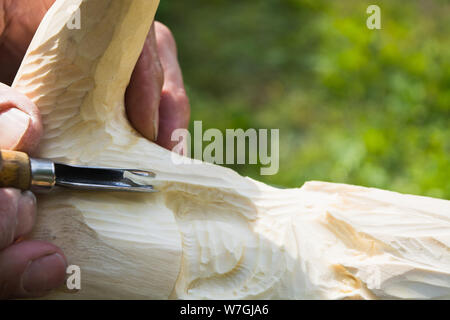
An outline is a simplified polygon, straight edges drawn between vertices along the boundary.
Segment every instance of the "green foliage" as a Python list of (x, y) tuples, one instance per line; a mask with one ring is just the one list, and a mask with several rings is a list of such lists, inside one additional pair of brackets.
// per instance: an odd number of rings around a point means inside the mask
[(376, 1), (381, 8), (382, 30), (367, 30), (367, 3), (354, 0), (343, 1), (307, 0), (246, 0), (236, 1), (214, 0), (162, 1), (157, 18), (171, 27), (178, 42), (180, 59), (192, 105), (192, 120), (203, 120), (203, 128), (280, 128), (280, 172), (273, 176), (259, 176), (259, 166), (232, 166), (241, 173), (277, 186), (298, 187), (308, 180), (319, 180), (354, 184), (450, 199), (450, 21), (450, 5), (448, 1), (404, 1), (400, 0)]

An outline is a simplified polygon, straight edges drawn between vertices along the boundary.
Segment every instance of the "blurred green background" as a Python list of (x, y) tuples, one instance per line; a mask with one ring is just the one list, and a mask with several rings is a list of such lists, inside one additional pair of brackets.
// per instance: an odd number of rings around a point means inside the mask
[[(179, 47), (179, 55), (192, 108), (192, 120), (203, 120), (203, 129), (212, 128), (280, 128), (280, 169), (277, 175), (261, 177), (258, 165), (237, 165), (232, 167), (243, 175), (277, 186), (298, 187), (308, 180), (317, 180), (346, 183), (380, 188), (406, 193), (450, 199), (450, 1), (429, 0), (415, 1), (393, 0), (386, 1), (262, 0), (206, 0), (184, 1), (162, 0), (157, 18), (172, 29)], [(381, 6), (382, 30), (369, 30), (366, 26), (366, 9), (371, 3)]]

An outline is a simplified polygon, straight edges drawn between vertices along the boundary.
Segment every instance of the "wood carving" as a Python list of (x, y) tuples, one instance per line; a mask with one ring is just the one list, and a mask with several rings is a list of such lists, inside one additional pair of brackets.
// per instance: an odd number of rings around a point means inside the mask
[[(69, 163), (147, 169), (157, 172), (157, 180), (153, 182), (161, 192), (155, 194), (94, 193), (65, 191), (39, 196), (39, 219), (32, 237), (53, 242), (64, 249), (70, 264), (79, 265), (82, 271), (82, 289), (75, 293), (62, 288), (52, 294), (50, 298), (237, 299), (436, 298), (450, 298), (450, 201), (428, 198), (348, 185), (317, 182), (309, 182), (299, 189), (280, 190), (241, 176), (228, 169), (205, 163), (193, 165), (174, 165), (171, 152), (143, 139), (128, 123), (124, 107), (124, 94), (158, 5), (158, 0), (57, 0), (44, 19), (32, 42), (14, 83), (14, 87), (24, 93), (36, 103), (43, 116), (45, 134), (38, 156)], [(67, 25), (76, 10), (80, 10), (81, 29), (69, 29)]]

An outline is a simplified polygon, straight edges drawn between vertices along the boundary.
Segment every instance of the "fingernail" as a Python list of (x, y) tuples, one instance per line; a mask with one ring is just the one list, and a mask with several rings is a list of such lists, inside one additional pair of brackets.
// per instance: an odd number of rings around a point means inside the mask
[(0, 139), (0, 146), (7, 149), (16, 147), (15, 146), (19, 143), (26, 132), (30, 124), (31, 119), (28, 114), (16, 108), (10, 108), (0, 113), (0, 127), (3, 131), (8, 133)]
[(66, 263), (64, 258), (59, 253), (55, 253), (40, 258), (31, 262), (25, 271), (22, 277), (22, 284), (25, 291), (32, 294), (42, 293), (58, 287), (63, 284), (65, 277)]
[(22, 192), (21, 197), (21, 201), (27, 202), (26, 203), (31, 205), (35, 205), (37, 201), (36, 197), (33, 192), (29, 191), (24, 191), (26, 192)]
[(19, 221), (16, 228), (15, 235), (16, 237), (25, 235), (30, 232), (34, 224), (36, 216), (36, 198), (34, 194), (30, 191), (26, 191), (21, 194), (18, 205), (18, 212), (19, 216), (18, 221)]

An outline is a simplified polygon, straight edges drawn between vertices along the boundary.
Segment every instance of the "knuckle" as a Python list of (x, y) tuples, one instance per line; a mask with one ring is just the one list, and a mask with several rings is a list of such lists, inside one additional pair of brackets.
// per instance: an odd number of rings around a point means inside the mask
[(156, 32), (160, 34), (163, 37), (165, 37), (169, 39), (174, 39), (174, 37), (171, 30), (164, 24), (160, 22), (156, 21), (155, 24), (155, 28)]
[(186, 112), (190, 113), (190, 102), (186, 92), (185, 89), (179, 89), (175, 95), (175, 99), (179, 108)]
[(169, 86), (164, 90), (163, 95), (164, 96), (170, 101), (170, 103), (177, 112), (185, 114), (190, 114), (190, 102), (187, 94), (185, 89), (174, 86)]
[(165, 25), (159, 22), (155, 22), (155, 29), (157, 37), (158, 42), (159, 42), (164, 45), (165, 45), (174, 50), (176, 50), (176, 45), (175, 38), (171, 30)]

